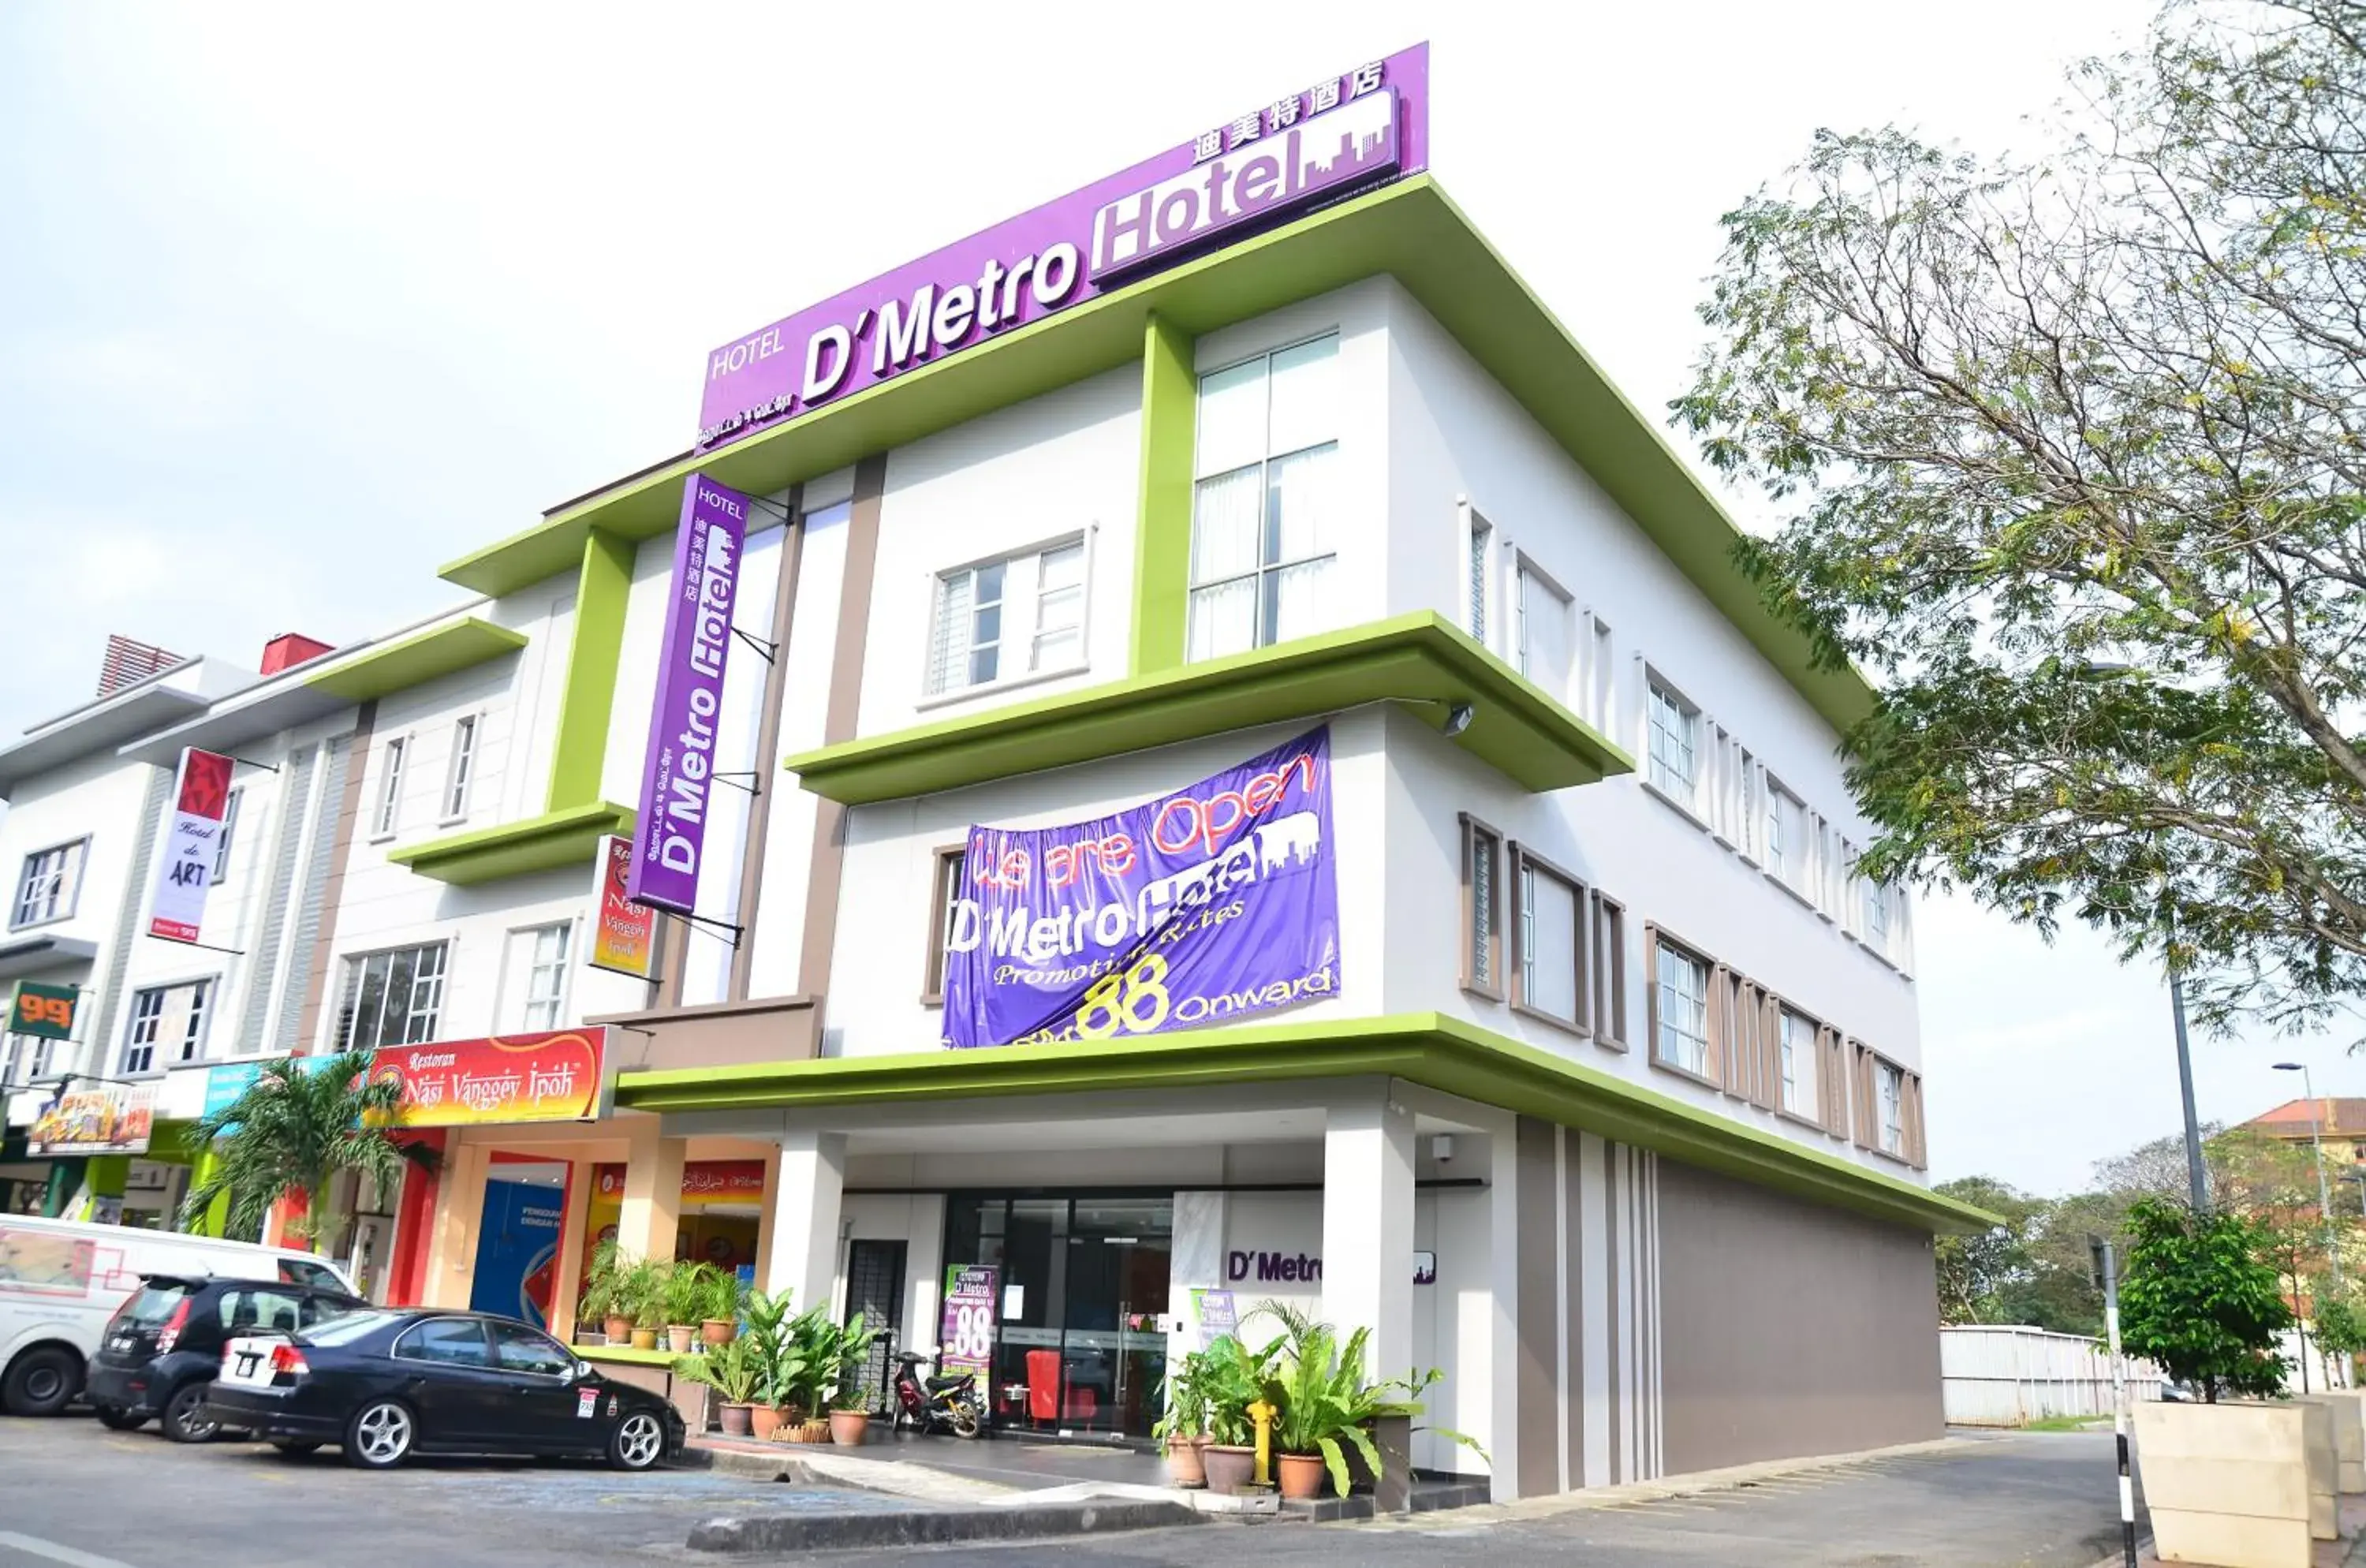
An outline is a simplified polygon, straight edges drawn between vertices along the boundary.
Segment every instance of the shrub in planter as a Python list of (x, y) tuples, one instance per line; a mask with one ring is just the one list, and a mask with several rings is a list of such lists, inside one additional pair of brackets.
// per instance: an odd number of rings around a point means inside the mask
[(2200, 1388), (2205, 1403), (2214, 1403), (2222, 1393), (2271, 1399), (2280, 1393), (2286, 1369), (2276, 1338), (2293, 1322), (2275, 1269), (2259, 1257), (2264, 1239), (2258, 1228), (2239, 1216), (2222, 1213), (2196, 1215), (2181, 1204), (2147, 1197), (2131, 1205), (2126, 1222), (2133, 1239), (2120, 1289), (2123, 1343), (2127, 1354), (2158, 1361), (2169, 1379)]
[(727, 1343), (737, 1337), (742, 1302), (743, 1290), (736, 1273), (718, 1268), (709, 1267), (705, 1278), (705, 1289), (698, 1306), (702, 1336), (706, 1344), (713, 1346)]
[(1200, 1450), (1207, 1491), (1219, 1495), (1234, 1495), (1250, 1486), (1255, 1471), (1254, 1426), (1247, 1407), (1268, 1397), (1275, 1359), (1283, 1342), (1280, 1338), (1255, 1351), (1227, 1334), (1214, 1340), (1200, 1356), (1200, 1384), (1204, 1403), (1209, 1439)]
[(1166, 1380), (1166, 1406), (1150, 1435), (1160, 1441), (1168, 1467), (1171, 1483), (1186, 1489), (1207, 1484), (1202, 1450), (1207, 1442), (1207, 1358), (1204, 1352), (1192, 1351), (1169, 1368)]
[[(1355, 1480), (1348, 1462), (1350, 1455), (1361, 1460), (1377, 1490), (1389, 1478), (1382, 1453), (1373, 1440), (1373, 1429), (1380, 1421), (1419, 1416), (1423, 1410), (1418, 1396), (1442, 1375), (1435, 1370), (1375, 1382), (1367, 1381), (1365, 1366), (1369, 1330), (1360, 1327), (1342, 1341), (1334, 1328), (1280, 1303), (1262, 1303), (1250, 1315), (1270, 1315), (1284, 1324), (1286, 1333), (1275, 1348), (1267, 1397), (1277, 1409), (1272, 1434), (1273, 1447), (1282, 1455), (1279, 1480), (1285, 1497), (1313, 1497), (1326, 1471), (1339, 1496), (1347, 1495)], [(1446, 1428), (1432, 1428), (1450, 1439), (1478, 1450), (1474, 1440)]]
[(689, 1261), (662, 1266), (659, 1284), (659, 1309), (670, 1348), (678, 1355), (689, 1352), (692, 1343), (698, 1337), (709, 1291), (707, 1278), (714, 1270), (704, 1262)]
[(760, 1391), (761, 1371), (749, 1343), (738, 1340), (700, 1356), (682, 1356), (676, 1359), (671, 1369), (676, 1377), (714, 1389), (720, 1403), (720, 1419), (727, 1435), (750, 1436), (752, 1428), (750, 1412)]

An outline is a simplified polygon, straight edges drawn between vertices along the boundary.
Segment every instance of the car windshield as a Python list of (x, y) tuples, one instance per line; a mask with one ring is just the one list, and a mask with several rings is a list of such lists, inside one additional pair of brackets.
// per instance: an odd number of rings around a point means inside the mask
[(373, 1309), (358, 1309), (329, 1319), (305, 1330), (298, 1337), (303, 1343), (332, 1347), (349, 1344), (392, 1322), (397, 1314)]
[(127, 1322), (146, 1325), (160, 1325), (166, 1321), (176, 1308), (192, 1293), (193, 1288), (186, 1282), (175, 1280), (160, 1280), (144, 1286), (126, 1305), (123, 1315)]

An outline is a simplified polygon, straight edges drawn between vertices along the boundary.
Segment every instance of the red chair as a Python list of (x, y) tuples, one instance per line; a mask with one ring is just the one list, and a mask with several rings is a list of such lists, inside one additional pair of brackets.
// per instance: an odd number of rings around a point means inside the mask
[(1061, 1393), (1062, 1371), (1060, 1353), (1054, 1349), (1030, 1349), (1026, 1355), (1029, 1418), (1048, 1425), (1063, 1419), (1072, 1423), (1090, 1423), (1098, 1416), (1097, 1391), (1086, 1386), (1065, 1390), (1065, 1411), (1063, 1416)]

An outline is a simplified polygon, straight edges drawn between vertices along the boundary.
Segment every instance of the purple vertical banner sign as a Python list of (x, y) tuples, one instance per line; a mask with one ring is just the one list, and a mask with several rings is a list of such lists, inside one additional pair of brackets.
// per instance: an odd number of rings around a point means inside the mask
[(626, 893), (630, 900), (684, 915), (693, 914), (712, 789), (721, 698), (731, 640), (731, 624), (750, 499), (698, 474), (686, 478)]

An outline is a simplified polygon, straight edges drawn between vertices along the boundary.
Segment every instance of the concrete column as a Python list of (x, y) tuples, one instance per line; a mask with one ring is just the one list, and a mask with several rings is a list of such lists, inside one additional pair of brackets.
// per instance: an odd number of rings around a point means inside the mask
[(627, 1255), (670, 1262), (674, 1259), (687, 1140), (662, 1138), (658, 1117), (643, 1115), (630, 1119), (631, 1136), (619, 1224), (618, 1247)]
[[(753, 1280), (758, 1288), (769, 1289), (767, 1282), (771, 1277), (771, 1260), (773, 1254), (773, 1235), (775, 1227), (768, 1223), (760, 1223), (753, 1268)], [(769, 1217), (776, 1206), (781, 1173), (781, 1150), (776, 1145), (768, 1147), (764, 1157), (765, 1172), (761, 1213)]]
[(596, 1163), (579, 1160), (569, 1162), (566, 1201), (563, 1209), (549, 1320), (553, 1333), (569, 1343), (573, 1342), (580, 1283), (585, 1261), (584, 1251), (587, 1213), (596, 1184)]
[(1492, 1301), (1487, 1337), (1486, 1366), (1473, 1370), (1487, 1378), (1490, 1393), (1486, 1428), (1470, 1434), (1486, 1444), (1490, 1458), (1491, 1502), (1506, 1503), (1520, 1497), (1520, 1363), (1519, 1320), (1520, 1175), (1515, 1126), (1491, 1138), (1490, 1156), (1488, 1278)]
[(1410, 1111), (1391, 1102), (1385, 1083), (1359, 1090), (1328, 1108), (1325, 1134), (1323, 1235), (1323, 1314), (1344, 1337), (1360, 1326), (1370, 1329), (1367, 1371), (1374, 1377), (1403, 1376), (1413, 1367), (1414, 1172), (1414, 1118)]
[(780, 1168), (767, 1228), (770, 1234), (769, 1269), (763, 1283), (769, 1293), (793, 1291), (792, 1304), (798, 1313), (818, 1305), (835, 1311), (846, 1142), (843, 1134), (800, 1129), (782, 1136)]
[(487, 1146), (456, 1139), (446, 1146), (438, 1190), (428, 1262), (421, 1292), (421, 1305), (462, 1309), (468, 1305), (473, 1281), (473, 1264), (480, 1228), (491, 1150)]

